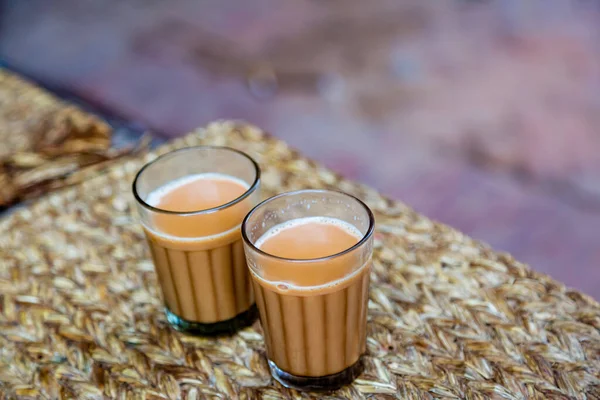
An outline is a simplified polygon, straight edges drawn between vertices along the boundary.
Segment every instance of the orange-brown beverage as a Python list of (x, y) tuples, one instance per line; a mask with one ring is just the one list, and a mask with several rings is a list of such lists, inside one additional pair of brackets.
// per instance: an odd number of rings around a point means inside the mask
[(264, 331), (270, 368), (274, 377), (287, 386), (302, 389), (333, 389), (351, 382), (362, 370), (361, 357), (366, 349), (366, 331), (369, 278), (372, 250), (373, 217), (367, 207), (357, 199), (339, 192), (310, 190), (283, 194), (260, 204), (246, 218), (243, 227), (246, 254), (252, 274), (254, 289)]
[(232, 332), (239, 328), (252, 322), (256, 315), (253, 293), (241, 241), (240, 224), (247, 212), (256, 204), (259, 172), (255, 163), (244, 154), (228, 148), (196, 147), (173, 152), (159, 158), (142, 169), (134, 183), (134, 192), (137, 198), (144, 228), (165, 302), (167, 318), (176, 329), (191, 333), (211, 334)]

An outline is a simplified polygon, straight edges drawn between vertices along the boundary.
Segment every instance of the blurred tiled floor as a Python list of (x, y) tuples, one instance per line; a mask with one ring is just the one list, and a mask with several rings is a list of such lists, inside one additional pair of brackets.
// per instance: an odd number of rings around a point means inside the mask
[(167, 135), (176, 136), (216, 118), (240, 118), (254, 122), (346, 176), (365, 182), (433, 217), (513, 254), (534, 267), (600, 299), (600, 26), (599, 3), (552, 0), (453, 1), (421, 0), (367, 2), (350, 0), (280, 2), (273, 0), (233, 1), (126, 1), (33, 0), (4, 2), (0, 12), (0, 55), (37, 78), (63, 87)]

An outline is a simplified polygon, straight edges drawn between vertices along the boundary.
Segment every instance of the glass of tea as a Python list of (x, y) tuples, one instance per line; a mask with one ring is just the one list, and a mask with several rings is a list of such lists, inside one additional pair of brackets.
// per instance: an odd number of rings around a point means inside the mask
[(278, 195), (259, 204), (246, 217), (242, 225), (242, 234), (247, 261), (250, 271), (266, 344), (268, 363), (274, 378), (287, 387), (308, 390), (333, 390), (351, 382), (362, 372), (362, 357), (366, 349), (367, 306), (373, 243), (374, 217), (369, 208), (359, 199), (341, 192), (322, 190), (302, 190)]
[(199, 146), (181, 149), (162, 155), (146, 165), (139, 171), (133, 183), (133, 193), (136, 200), (142, 225), (146, 235), (164, 299), (167, 319), (176, 330), (194, 334), (215, 334), (232, 333), (242, 327), (252, 323), (258, 316), (242, 243), (240, 226), (244, 217), (259, 201), (260, 170), (256, 162), (246, 154), (230, 148), (222, 147)]

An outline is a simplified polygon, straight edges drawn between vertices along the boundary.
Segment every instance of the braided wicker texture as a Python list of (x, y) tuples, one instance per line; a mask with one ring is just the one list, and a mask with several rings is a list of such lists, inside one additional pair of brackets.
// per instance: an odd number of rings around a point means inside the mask
[(111, 149), (112, 128), (105, 122), (73, 105), (64, 102), (45, 90), (18, 76), (0, 68), (0, 208), (6, 207), (23, 200), (39, 196), (53, 190), (78, 183), (100, 172), (117, 158), (132, 154), (138, 148)]
[(365, 372), (354, 384), (320, 398), (374, 399), (600, 399), (600, 306), (594, 300), (526, 267), (506, 254), (499, 253), (446, 226), (431, 221), (402, 204), (385, 199), (371, 189), (346, 181), (250, 126), (220, 121), (144, 156), (115, 165), (106, 174), (42, 199), (0, 222), (0, 398), (157, 399), (297, 399), (317, 396), (283, 388), (271, 380), (266, 363), (260, 323), (230, 338), (199, 338), (182, 335), (170, 329), (162, 312), (162, 300), (141, 227), (135, 222), (130, 191), (133, 176), (140, 166), (159, 154), (179, 147), (201, 144), (227, 145), (247, 151), (262, 165), (264, 195), (298, 188), (315, 187), (337, 188), (364, 199), (376, 214), (375, 258), (369, 304), (368, 349)]

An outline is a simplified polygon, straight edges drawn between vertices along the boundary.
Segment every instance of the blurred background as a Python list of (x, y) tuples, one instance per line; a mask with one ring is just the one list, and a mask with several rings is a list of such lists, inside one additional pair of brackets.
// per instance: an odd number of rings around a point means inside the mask
[(300, 0), (284, 2), (276, 0), (201, 1), (197, 0), (0, 0), (0, 59), (38, 81), (81, 98), (127, 120), (147, 127), (163, 139), (178, 136), (217, 118), (244, 119), (259, 126), (345, 176), (367, 184), (429, 216), (508, 252), (535, 268), (600, 299), (600, 33), (600, 2), (596, 0), (511, 0), (483, 1), (451, 0)]

